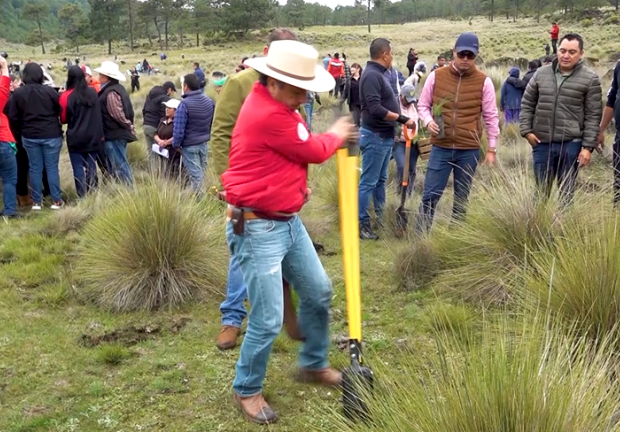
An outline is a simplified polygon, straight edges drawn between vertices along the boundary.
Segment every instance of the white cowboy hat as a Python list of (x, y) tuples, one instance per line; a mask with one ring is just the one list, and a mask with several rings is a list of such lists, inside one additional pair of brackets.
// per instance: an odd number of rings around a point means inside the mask
[(94, 71), (102, 75), (115, 79), (119, 81), (126, 81), (126, 77), (120, 70), (118, 64), (110, 61), (103, 61), (101, 67), (95, 69)]
[(177, 99), (171, 99), (166, 102), (163, 102), (164, 105), (168, 108), (177, 109), (180, 104), (181, 101)]
[(298, 41), (285, 40), (271, 42), (267, 57), (249, 59), (245, 61), (246, 65), (274, 79), (311, 92), (326, 92), (334, 89), (335, 81), (331, 74), (326, 71), (322, 66), (317, 64), (319, 57), (318, 52), (311, 46)]

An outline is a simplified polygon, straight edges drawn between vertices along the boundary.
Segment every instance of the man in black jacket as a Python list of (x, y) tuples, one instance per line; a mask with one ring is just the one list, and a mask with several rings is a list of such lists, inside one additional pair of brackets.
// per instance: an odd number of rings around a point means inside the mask
[(360, 82), (361, 121), (360, 136), (360, 148), (362, 155), (362, 171), (359, 184), (359, 213), (360, 239), (377, 240), (379, 236), (371, 229), (369, 209), (372, 196), (377, 225), (381, 226), (381, 219), (386, 199), (386, 183), (388, 175), (388, 163), (391, 157), (397, 122), (414, 128), (415, 122), (411, 119), (399, 113), (399, 103), (385, 75), (392, 65), (393, 60), (392, 49), (388, 40), (379, 38), (372, 41), (370, 48), (370, 55), (371, 59), (364, 70)]
[(125, 88), (119, 81), (125, 81), (126, 77), (121, 73), (117, 64), (107, 61), (102, 63), (101, 67), (95, 70), (99, 75), (101, 86), (99, 94), (99, 100), (101, 105), (105, 144), (105, 151), (109, 159), (113, 176), (128, 185), (133, 187), (133, 174), (126, 155), (127, 143), (137, 141), (134, 123), (134, 112), (130, 98)]
[(526, 89), (527, 85), (538, 69), (542, 65), (541, 61), (537, 59), (538, 60), (533, 60), (529, 62), (528, 67), (528, 72), (524, 75), (522, 79), (520, 79), (517, 77), (508, 77), (506, 81), (507, 83), (512, 85), (518, 89), (522, 90)]
[(147, 152), (151, 155), (150, 162), (156, 161), (157, 156), (151, 153), (152, 146), (155, 142), (154, 137), (160, 121), (165, 115), (165, 108), (164, 103), (171, 99), (176, 90), (174, 83), (168, 81), (160, 86), (154, 86), (149, 92), (142, 111), (143, 115), (143, 130), (147, 148)]

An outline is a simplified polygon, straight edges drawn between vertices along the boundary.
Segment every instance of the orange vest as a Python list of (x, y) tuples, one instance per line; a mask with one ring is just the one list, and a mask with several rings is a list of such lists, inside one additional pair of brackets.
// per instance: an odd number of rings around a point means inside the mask
[(474, 66), (461, 76), (453, 65), (435, 70), (435, 82), (432, 102), (434, 111), (440, 107), (444, 125), (445, 136), (443, 138), (431, 137), (432, 144), (445, 148), (474, 149), (480, 148), (480, 142), (482, 135), (482, 104), (484, 83), (487, 77), (484, 73)]

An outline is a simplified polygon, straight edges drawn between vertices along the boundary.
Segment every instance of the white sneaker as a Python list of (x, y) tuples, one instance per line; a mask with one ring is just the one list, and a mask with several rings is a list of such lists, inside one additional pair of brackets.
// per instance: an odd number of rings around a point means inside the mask
[(65, 204), (61, 201), (57, 202), (54, 202), (50, 207), (51, 210), (57, 210), (61, 209), (64, 205)]
[(42, 205), (38, 203), (34, 203), (32, 206), (32, 210), (34, 211), (38, 211), (42, 210)]

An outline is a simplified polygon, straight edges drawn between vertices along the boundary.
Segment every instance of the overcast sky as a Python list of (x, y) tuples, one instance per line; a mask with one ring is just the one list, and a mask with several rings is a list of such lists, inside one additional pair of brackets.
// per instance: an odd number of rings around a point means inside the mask
[[(324, 5), (329, 6), (333, 9), (334, 8), (339, 5), (346, 6), (351, 6), (354, 4), (354, 0), (306, 0), (306, 2), (311, 3), (317, 2)], [(281, 4), (286, 4), (286, 0), (279, 0), (280, 5)]]

